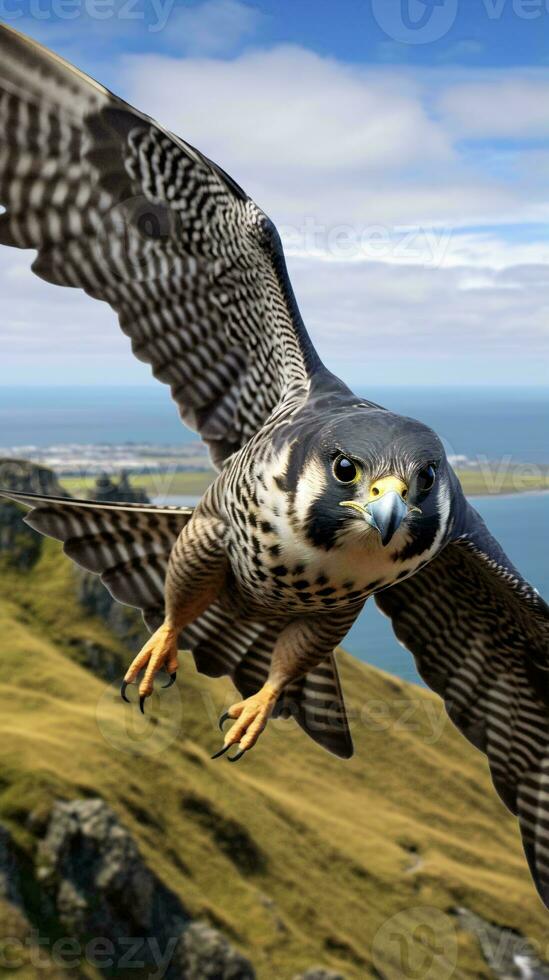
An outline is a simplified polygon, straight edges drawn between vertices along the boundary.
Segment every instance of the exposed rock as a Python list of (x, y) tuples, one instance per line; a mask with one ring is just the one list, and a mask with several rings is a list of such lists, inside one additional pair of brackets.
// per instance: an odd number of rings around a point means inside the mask
[[(23, 569), (31, 568), (40, 556), (43, 538), (23, 522), (21, 508), (8, 500), (0, 500), (0, 552), (10, 566)], [(60, 496), (67, 496), (53, 472), (47, 468), (17, 459), (0, 458), (0, 488), (22, 492), (29, 492)]]
[(17, 863), (14, 852), (11, 836), (6, 828), (0, 825), (0, 898), (14, 905), (21, 906), (21, 901), (19, 887), (19, 875)]
[(4, 562), (11, 567), (26, 570), (32, 568), (40, 557), (42, 545), (42, 537), (23, 522), (23, 515), (20, 507), (10, 501), (0, 500), (0, 554)]
[(160, 962), (167, 980), (254, 980), (255, 974), (249, 962), (217, 931), (204, 924), (191, 922), (189, 915), (177, 896), (165, 887), (143, 861), (130, 834), (120, 823), (115, 813), (102, 800), (79, 800), (68, 803), (58, 803), (53, 809), (46, 834), (38, 849), (37, 877), (46, 897), (52, 903), (58, 923), (68, 935), (82, 942), (94, 936), (111, 943), (114, 950), (114, 964), (125, 955), (128, 963), (128, 943), (131, 938), (135, 943), (135, 964), (158, 971)]
[(0, 458), (0, 488), (22, 492), (29, 492), (57, 496), (69, 496), (61, 486), (54, 472), (46, 467), (24, 460), (8, 458)]
[(203, 923), (197, 922), (189, 926), (182, 937), (179, 955), (180, 972), (177, 976), (188, 978), (188, 980), (254, 980), (255, 972), (248, 960), (233, 948), (219, 932)]
[(146, 933), (153, 935), (181, 933), (182, 925), (190, 919), (178, 899), (163, 886), (144, 863), (130, 834), (119, 822), (115, 813), (101, 800), (79, 800), (69, 803), (57, 803), (53, 809), (47, 833), (39, 848), (38, 877), (44, 888), (52, 895), (61, 925), (73, 935), (102, 935), (113, 939)]
[(121, 665), (119, 657), (108, 647), (93, 640), (78, 638), (74, 638), (68, 641), (68, 645), (73, 652), (74, 659), (80, 664), (90, 670), (97, 676), (110, 682), (119, 678), (121, 671)]
[(490, 922), (468, 909), (462, 907), (455, 910), (460, 927), (477, 937), (482, 953), (487, 964), (499, 980), (549, 980), (549, 964), (542, 961), (532, 943), (517, 931), (503, 928)]
[[(98, 577), (74, 565), (78, 600), (90, 614), (99, 616), (114, 634), (126, 642), (141, 646), (147, 634), (140, 612), (115, 601)], [(0, 555), (6, 563), (13, 567), (25, 570), (32, 568), (40, 556), (44, 538), (24, 523), (22, 509), (16, 504), (0, 498)], [(0, 458), (0, 489), (37, 493), (55, 496), (69, 496), (59, 482), (54, 472), (47, 468), (24, 460)], [(127, 476), (124, 472), (117, 483), (109, 477), (98, 480), (95, 490), (90, 493), (90, 499), (148, 503), (147, 494), (140, 489), (132, 487)], [(109, 681), (119, 674), (119, 666), (108, 652), (96, 644), (91, 644), (89, 649), (81, 649), (81, 661)]]

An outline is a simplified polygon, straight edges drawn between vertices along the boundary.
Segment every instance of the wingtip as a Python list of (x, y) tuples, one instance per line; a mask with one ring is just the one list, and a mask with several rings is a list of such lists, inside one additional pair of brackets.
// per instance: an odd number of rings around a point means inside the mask
[(25, 503), (25, 498), (29, 494), (24, 494), (20, 492), (2, 488), (0, 488), (0, 497), (6, 499), (10, 499), (16, 502), (21, 503)]
[(523, 848), (527, 861), (531, 876), (539, 898), (546, 909), (549, 909), (549, 880), (541, 876), (535, 845), (530, 841), (525, 839), (521, 826)]

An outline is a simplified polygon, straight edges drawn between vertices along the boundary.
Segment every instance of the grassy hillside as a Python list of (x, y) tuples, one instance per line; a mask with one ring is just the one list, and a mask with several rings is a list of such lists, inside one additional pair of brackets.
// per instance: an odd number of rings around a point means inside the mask
[[(118, 699), (116, 684), (111, 687), (81, 664), (81, 650), (91, 643), (120, 658), (121, 670), (131, 654), (99, 621), (82, 613), (74, 598), (74, 570), (53, 542), (47, 542), (39, 562), (27, 573), (0, 564), (0, 816), (24, 851), (32, 856), (35, 832), (53, 800), (100, 795), (111, 804), (135, 837), (146, 860), (193, 913), (208, 919), (250, 956), (262, 980), (287, 980), (317, 962), (342, 972), (347, 978), (400, 977), (394, 936), (427, 915), (434, 929), (414, 932), (418, 945), (439, 947), (450, 956), (457, 940), (457, 978), (490, 977), (476, 938), (441, 915), (463, 905), (489, 921), (516, 929), (540, 941), (548, 921), (527, 874), (515, 822), (494, 796), (484, 759), (442, 720), (440, 701), (430, 694), (341, 655), (343, 682), (352, 719), (357, 755), (349, 762), (341, 762), (316, 747), (291, 723), (272, 723), (255, 750), (235, 766), (208, 758), (221, 742), (215, 719), (233, 698), (229, 683), (202, 678), (183, 656), (179, 685), (153, 698), (145, 719)], [(414, 973), (419, 977), (450, 976), (442, 967), (438, 973)]]

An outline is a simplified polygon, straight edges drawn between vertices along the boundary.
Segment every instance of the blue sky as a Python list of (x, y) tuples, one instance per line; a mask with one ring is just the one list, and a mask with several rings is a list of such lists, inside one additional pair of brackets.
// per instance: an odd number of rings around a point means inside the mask
[[(395, 383), (537, 384), (546, 382), (549, 311), (549, 41), (549, 0), (361, 0), (242, 3), (238, 0), (1, 0), (0, 17), (43, 42), (194, 143), (228, 169), (280, 226), (290, 270), (305, 321), (326, 362), (352, 384)], [(4, 299), (0, 327), (0, 383), (148, 383), (147, 368), (133, 360), (109, 310), (79, 294), (50, 287), (30, 277), (27, 254), (1, 251), (0, 278)]]
[[(417, 66), (434, 66), (444, 63), (479, 65), (487, 67), (547, 66), (549, 55), (547, 36), (549, 12), (548, 0), (443, 0), (437, 10), (436, 0), (402, 0), (412, 20), (419, 24), (428, 7), (434, 4), (432, 17), (425, 27), (409, 34), (413, 44), (393, 36), (400, 33), (401, 0), (318, 0), (262, 0), (258, 3), (206, 4), (200, 0), (159, 3), (170, 12), (160, 19), (152, 0), (116, 0), (101, 7), (101, 18), (94, 21), (92, 33), (102, 37), (103, 51), (84, 42), (81, 54), (90, 64), (126, 51), (170, 51), (175, 54), (188, 53), (235, 55), (251, 45), (296, 44), (354, 65), (399, 62)], [(48, 0), (3, 0), (0, 10), (2, 19), (51, 43), (58, 37), (66, 49), (89, 40), (90, 16), (75, 17), (76, 6), (58, 5)], [(188, 31), (177, 30), (181, 14), (187, 17)], [(78, 20), (86, 23), (86, 31), (79, 39)], [(78, 9), (92, 9), (83, 3)]]

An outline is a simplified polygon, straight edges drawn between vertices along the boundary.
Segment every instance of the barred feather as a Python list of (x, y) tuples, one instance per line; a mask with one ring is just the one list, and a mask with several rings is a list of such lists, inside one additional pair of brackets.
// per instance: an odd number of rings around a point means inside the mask
[(270, 414), (290, 393), (307, 392), (310, 376), (321, 364), (304, 328), (288, 278), (279, 237), (272, 223), (227, 174), (188, 144), (169, 133), (55, 55), (4, 25), (0, 25), (0, 134), (0, 202), (7, 210), (0, 217), (0, 244), (39, 249), (32, 269), (48, 282), (80, 288), (113, 307), (137, 357), (151, 365), (154, 376), (169, 385), (184, 422), (201, 433), (217, 466), (256, 433)]
[(398, 639), (414, 654), (422, 678), (443, 697), (451, 720), (473, 744), (487, 754), (494, 785), (505, 804), (518, 816), (524, 847), (537, 888), (545, 904), (549, 902), (549, 607), (529, 584), (522, 579), (473, 508), (468, 507), (468, 531), (445, 548), (437, 558), (410, 579), (376, 595), (376, 603), (391, 619)]
[(99, 575), (103, 583), (118, 601), (141, 609), (145, 615), (164, 607), (164, 583), (169, 556), (175, 540), (192, 515), (192, 509), (146, 506), (139, 504), (110, 503), (50, 497), (10, 491), (0, 494), (32, 508), (23, 520), (31, 527), (43, 534), (62, 541), (65, 553), (84, 568)]

